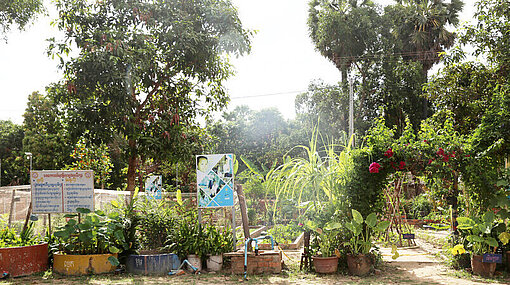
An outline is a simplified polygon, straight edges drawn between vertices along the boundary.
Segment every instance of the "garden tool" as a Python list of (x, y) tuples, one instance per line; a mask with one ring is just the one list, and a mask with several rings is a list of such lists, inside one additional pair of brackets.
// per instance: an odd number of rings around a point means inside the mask
[(7, 279), (9, 277), (9, 273), (7, 272), (3, 272), (0, 277), (0, 279)]
[[(254, 252), (255, 250), (255, 255), (259, 255), (258, 242), (259, 240), (270, 239), (271, 241), (271, 249), (274, 250), (275, 241), (274, 241), (273, 237), (269, 235), (267, 235), (257, 238), (248, 238), (245, 243), (245, 249), (244, 254), (245, 258), (244, 269), (244, 280), (247, 280), (247, 258), (248, 244), (254, 241), (255, 241), (255, 245)], [(278, 245), (278, 243), (275, 244)]]

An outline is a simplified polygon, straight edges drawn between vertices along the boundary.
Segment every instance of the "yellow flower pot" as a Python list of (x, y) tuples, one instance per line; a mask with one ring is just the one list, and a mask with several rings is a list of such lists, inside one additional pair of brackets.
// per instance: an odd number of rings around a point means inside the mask
[(108, 259), (111, 256), (117, 257), (117, 254), (105, 254), (83, 255), (72, 255), (54, 254), (54, 259), (53, 270), (58, 273), (66, 275), (79, 275), (96, 274), (112, 272), (116, 269), (116, 266), (113, 266)]

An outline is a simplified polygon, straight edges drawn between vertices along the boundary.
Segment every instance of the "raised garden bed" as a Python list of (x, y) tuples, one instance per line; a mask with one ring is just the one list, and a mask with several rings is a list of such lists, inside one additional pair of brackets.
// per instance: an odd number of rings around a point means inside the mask
[[(267, 251), (260, 251), (259, 255), (255, 255), (255, 253), (251, 252), (248, 253), (247, 264), (247, 274), (277, 274), (281, 272), (282, 268), (282, 256), (280, 251), (272, 250)], [(231, 272), (234, 274), (243, 274), (245, 270), (244, 267), (245, 260), (244, 251), (236, 251), (238, 252), (225, 253), (224, 256), (231, 258)]]
[(126, 265), (127, 272), (137, 274), (153, 275), (158, 275), (167, 274), (172, 270), (176, 270), (180, 265), (180, 261), (177, 255), (169, 253), (171, 254), (156, 254), (134, 255), (129, 255), (127, 260)]
[(47, 242), (42, 244), (27, 246), (4, 248), (0, 248), (0, 272), (7, 272), (12, 277), (24, 276), (33, 274), (34, 273), (46, 271), (48, 267), (48, 246)]

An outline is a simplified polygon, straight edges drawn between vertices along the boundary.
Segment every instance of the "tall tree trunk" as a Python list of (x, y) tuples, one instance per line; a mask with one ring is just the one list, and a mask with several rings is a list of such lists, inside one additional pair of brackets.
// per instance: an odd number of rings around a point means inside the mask
[(133, 139), (129, 139), (128, 143), (129, 147), (129, 158), (128, 162), (127, 181), (127, 188), (126, 190), (131, 192), (130, 197), (133, 198), (135, 187), (136, 170), (137, 166), (137, 160), (136, 143)]

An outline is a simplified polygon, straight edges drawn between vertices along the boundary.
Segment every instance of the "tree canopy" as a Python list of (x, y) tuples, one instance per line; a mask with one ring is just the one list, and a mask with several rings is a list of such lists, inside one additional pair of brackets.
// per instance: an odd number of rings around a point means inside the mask
[(20, 29), (24, 29), (26, 25), (30, 23), (36, 16), (44, 11), (42, 0), (0, 0), (0, 35), (6, 37), (6, 33), (10, 30), (13, 25)]
[[(243, 29), (236, 10), (228, 0), (159, 1), (149, 2), (138, 0), (125, 1), (117, 0), (96, 1), (92, 4), (84, 0), (71, 1), (57, 0), (56, 4), (60, 17), (55, 21), (58, 28), (66, 33), (62, 42), (52, 40), (49, 52), (61, 58), (61, 66), (64, 70), (68, 92), (56, 99), (67, 109), (70, 121), (70, 130), (75, 138), (87, 128), (98, 141), (111, 141), (114, 134), (118, 134), (127, 141), (127, 147), (124, 151), (128, 159), (128, 190), (134, 190), (136, 168), (140, 158), (176, 159), (190, 154), (190, 146), (198, 142), (195, 135), (188, 136), (196, 127), (195, 118), (200, 115), (204, 116), (226, 105), (228, 98), (222, 83), (232, 72), (225, 53), (244, 54), (250, 50), (249, 32)], [(70, 51), (74, 44), (79, 48), (79, 55), (68, 60), (63, 59)]]

